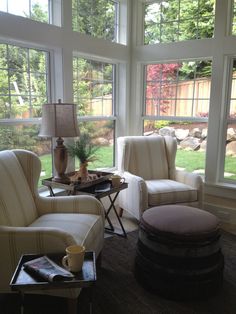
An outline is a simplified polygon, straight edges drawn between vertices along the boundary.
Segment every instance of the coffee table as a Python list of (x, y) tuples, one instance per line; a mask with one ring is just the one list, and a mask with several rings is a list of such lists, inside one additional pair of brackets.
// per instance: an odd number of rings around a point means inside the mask
[[(92, 289), (96, 281), (97, 276), (96, 275), (95, 252), (91, 251), (86, 251), (85, 254), (83, 266), (81, 272), (75, 273), (75, 277), (71, 280), (67, 281), (61, 281), (49, 282), (42, 279), (29, 273), (24, 269), (23, 264), (28, 261), (44, 255), (44, 254), (28, 254), (22, 255), (17, 266), (10, 283), (10, 286), (13, 291), (18, 291), (20, 295), (21, 299), (21, 314), (25, 313), (24, 312), (24, 294), (33, 290), (47, 290), (73, 288), (90, 288), (89, 313), (92, 314)], [(66, 253), (57, 253), (55, 254), (46, 254), (46, 255), (60, 266), (63, 267), (61, 263), (62, 258)]]

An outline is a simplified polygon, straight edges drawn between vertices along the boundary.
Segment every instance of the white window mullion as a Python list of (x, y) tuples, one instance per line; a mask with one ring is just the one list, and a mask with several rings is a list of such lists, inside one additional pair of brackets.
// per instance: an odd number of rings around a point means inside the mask
[(223, 107), (225, 106), (223, 98), (222, 83), (224, 80), (224, 57), (220, 54), (213, 58), (212, 65), (212, 77), (211, 88), (210, 103), (208, 124), (207, 145), (206, 164), (206, 168), (205, 179), (206, 183), (215, 183), (218, 181), (220, 172), (219, 169), (222, 162), (222, 158), (219, 153), (222, 151), (222, 124), (224, 120), (224, 112)]

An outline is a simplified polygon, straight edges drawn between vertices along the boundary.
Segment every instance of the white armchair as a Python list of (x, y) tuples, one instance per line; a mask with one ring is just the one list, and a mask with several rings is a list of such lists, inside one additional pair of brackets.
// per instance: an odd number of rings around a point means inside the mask
[[(24, 150), (0, 151), (0, 249), (1, 253), (0, 264), (0, 293), (6, 293), (10, 292), (9, 283), (21, 255), (27, 253), (45, 253), (64, 252), (66, 247), (73, 244), (83, 244), (87, 250), (94, 250), (97, 258), (102, 251), (104, 236), (104, 212), (101, 203), (92, 196), (75, 196), (41, 197), (38, 193), (38, 182), (41, 169), (41, 163), (38, 157), (34, 153)], [(74, 299), (79, 295), (80, 289), (56, 289), (51, 291), (45, 290), (36, 292), (40, 294), (49, 294)]]
[(171, 204), (182, 204), (202, 208), (203, 184), (201, 176), (196, 174), (190, 173), (183, 171), (176, 170), (175, 161), (177, 146), (176, 139), (170, 136), (134, 136), (120, 137), (117, 139), (118, 153), (118, 173), (125, 178), (129, 188), (119, 193), (119, 207), (126, 210), (139, 220), (143, 212), (148, 208), (160, 205)]

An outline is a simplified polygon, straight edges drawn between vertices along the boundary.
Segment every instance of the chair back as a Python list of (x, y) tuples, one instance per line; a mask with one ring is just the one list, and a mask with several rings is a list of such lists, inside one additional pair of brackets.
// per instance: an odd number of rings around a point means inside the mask
[(26, 226), (33, 222), (38, 216), (34, 200), (33, 191), (35, 191), (39, 176), (40, 170), (40, 162), (37, 156), (30, 152), (23, 150), (6, 150), (0, 152), (0, 225), (9, 226), (20, 226), (18, 227)]
[(117, 139), (118, 147), (118, 169), (120, 173), (127, 171), (131, 173), (141, 177), (145, 180), (160, 179), (170, 179), (175, 168), (175, 159), (177, 146), (176, 144), (176, 140), (169, 136), (162, 136), (159, 135), (155, 136), (134, 136), (120, 137)]

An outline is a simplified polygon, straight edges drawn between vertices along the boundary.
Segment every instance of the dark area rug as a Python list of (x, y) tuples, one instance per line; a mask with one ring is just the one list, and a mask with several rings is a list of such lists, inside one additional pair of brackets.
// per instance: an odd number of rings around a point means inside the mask
[[(93, 302), (93, 313), (96, 314), (195, 314), (236, 314), (236, 236), (225, 232), (223, 232), (221, 239), (222, 249), (225, 259), (224, 280), (222, 288), (217, 295), (206, 300), (179, 302), (168, 300), (147, 291), (137, 282), (133, 274), (135, 250), (138, 235), (137, 230), (128, 234), (127, 239), (115, 236), (105, 239), (101, 269), (100, 267), (97, 271), (98, 280), (94, 289)], [(25, 314), (62, 314), (66, 313), (66, 305), (63, 299), (53, 297), (37, 296), (28, 295), (26, 298)], [(0, 303), (0, 314), (6, 314), (20, 313), (17, 307), (19, 299), (15, 295), (1, 297)], [(88, 291), (83, 290), (79, 297), (78, 310), (78, 314), (89, 314), (88, 299), (89, 301)]]

